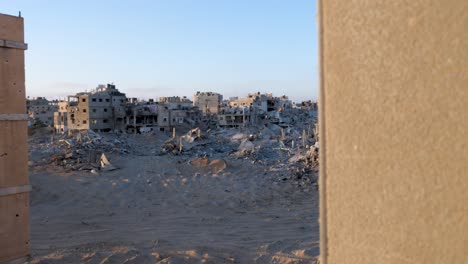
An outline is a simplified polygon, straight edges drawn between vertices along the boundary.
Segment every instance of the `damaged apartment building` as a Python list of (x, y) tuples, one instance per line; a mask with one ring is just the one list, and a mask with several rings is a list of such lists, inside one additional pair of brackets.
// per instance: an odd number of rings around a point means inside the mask
[(292, 109), (293, 105), (287, 96), (275, 97), (271, 93), (267, 94), (262, 94), (258, 92), (249, 94), (244, 98), (236, 98), (238, 97), (231, 98), (222, 106), (218, 115), (217, 120), (220, 127), (243, 127), (251, 125), (258, 125), (262, 123), (270, 123), (279, 124), (284, 122), (282, 115), (283, 112)]
[[(79, 93), (72, 96), (68, 96), (68, 101), (64, 105), (66, 108), (66, 125), (69, 131), (90, 130), (105, 132), (115, 130), (121, 130), (125, 128), (125, 112), (126, 95), (122, 93), (112, 84), (105, 85), (99, 85), (94, 91)], [(64, 110), (62, 108), (59, 113)]]
[(52, 126), (54, 125), (53, 121), (54, 113), (57, 109), (57, 101), (50, 101), (43, 97), (36, 97), (38, 98), (29, 99), (29, 97), (26, 101), (26, 105), (27, 111), (29, 118), (29, 125), (39, 124), (47, 126)]
[(198, 91), (193, 97), (193, 105), (199, 108), (202, 112), (204, 116), (209, 116), (218, 114), (221, 108), (222, 100), (223, 102), (223, 97), (221, 94), (212, 92), (200, 92)]
[(161, 97), (158, 103), (155, 100), (141, 101), (135, 98), (127, 98), (125, 94), (120, 92), (112, 83), (106, 85), (100, 85), (94, 90), (90, 92), (82, 92), (75, 95), (69, 96), (67, 101), (62, 101), (57, 103), (57, 111), (53, 114), (54, 126), (56, 132), (61, 133), (78, 131), (83, 130), (91, 130), (99, 132), (117, 131), (140, 132), (148, 132), (154, 129), (162, 131), (169, 131), (175, 127), (186, 127), (190, 128), (198, 124), (201, 120), (202, 114), (198, 107), (194, 106), (192, 101), (185, 97)]
[(175, 97), (160, 97), (158, 103), (153, 100), (139, 102), (134, 100), (127, 106), (126, 123), (126, 131), (137, 133), (140, 132), (148, 132), (153, 130), (166, 131), (170, 131), (174, 128), (181, 127), (191, 128), (197, 125), (201, 120), (202, 114), (198, 107), (194, 106), (192, 101), (185, 97), (173, 96)]

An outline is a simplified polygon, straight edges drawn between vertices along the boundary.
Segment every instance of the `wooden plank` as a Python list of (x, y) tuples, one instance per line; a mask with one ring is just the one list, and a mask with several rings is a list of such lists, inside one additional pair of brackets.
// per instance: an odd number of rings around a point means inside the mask
[(26, 121), (0, 121), (0, 188), (24, 185), (29, 185), (28, 176), (28, 155), (26, 143), (27, 141), (27, 125)]
[(29, 254), (29, 193), (22, 193), (18, 194), (10, 195), (0, 197), (0, 263), (6, 261), (12, 260)]

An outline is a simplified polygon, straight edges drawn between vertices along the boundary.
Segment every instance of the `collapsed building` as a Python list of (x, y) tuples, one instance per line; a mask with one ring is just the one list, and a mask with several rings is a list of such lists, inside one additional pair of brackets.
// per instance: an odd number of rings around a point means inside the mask
[(170, 131), (174, 128), (179, 127), (185, 127), (190, 128), (198, 124), (201, 120), (202, 115), (200, 110), (196, 107), (195, 108), (190, 100), (183, 102), (180, 101), (178, 97), (174, 97), (174, 101), (170, 102), (164, 99), (160, 100), (160, 102), (148, 101), (150, 102), (140, 102), (129, 105), (127, 105), (126, 112), (126, 130), (132, 132), (148, 132), (153, 130), (166, 131)]
[(218, 117), (219, 126), (224, 127), (243, 127), (249, 125), (256, 125), (266, 123), (281, 124), (289, 121), (289, 119), (283, 116), (283, 113), (292, 109), (293, 105), (287, 96), (275, 97), (271, 93), (263, 94), (259, 92), (247, 94), (249, 95), (244, 98), (233, 97), (222, 108)]
[(54, 112), (58, 109), (57, 105), (57, 101), (50, 101), (43, 97), (39, 97), (35, 98), (26, 100), (26, 108), (29, 118), (29, 124), (32, 125), (38, 123), (48, 126), (52, 126), (53, 124)]
[(275, 97), (271, 94), (252, 93), (244, 98), (231, 98), (223, 102), (223, 96), (217, 93), (209, 92), (196, 92), (193, 101), (184, 96), (160, 97), (158, 101), (151, 99), (142, 102), (136, 98), (127, 98), (125, 94), (120, 92), (113, 84), (101, 85), (91, 92), (82, 92), (72, 96), (68, 96), (68, 100), (56, 103), (56, 111), (53, 115), (54, 128), (57, 133), (73, 132), (85, 130), (91, 130), (99, 132), (115, 131), (125, 131), (135, 133), (143, 133), (155, 130), (162, 131), (171, 131), (177, 127), (191, 129), (203, 121), (210, 127), (227, 127), (236, 128), (259, 125), (264, 125), (269, 123), (287, 126), (291, 119), (291, 110), (313, 110), (313, 103), (304, 103), (299, 107), (291, 103), (287, 96)]
[(243, 98), (238, 98), (236, 97), (231, 99), (228, 103), (230, 107), (245, 106), (254, 107), (260, 111), (267, 112), (276, 111), (280, 111), (290, 109), (293, 107), (292, 101), (285, 95), (279, 97), (275, 97), (272, 93), (262, 94), (259, 92), (255, 93), (250, 93), (247, 97)]
[(193, 97), (193, 106), (195, 106), (199, 108), (202, 112), (204, 116), (215, 115), (219, 113), (223, 99), (222, 95), (218, 93), (208, 92), (200, 92), (198, 91)]

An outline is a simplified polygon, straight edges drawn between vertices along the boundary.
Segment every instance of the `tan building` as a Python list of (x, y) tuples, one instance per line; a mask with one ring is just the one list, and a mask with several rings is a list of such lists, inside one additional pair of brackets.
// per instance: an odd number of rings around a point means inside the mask
[(134, 105), (129, 105), (127, 111), (127, 115), (125, 119), (126, 127), (127, 131), (134, 132), (150, 131), (155, 129), (162, 131), (171, 131), (172, 128), (177, 127), (184, 127), (191, 128), (201, 121), (201, 117), (202, 115), (198, 108), (191, 106), (186, 109), (171, 109), (171, 103), (145, 103)]
[(254, 114), (251, 107), (243, 106), (245, 107), (223, 107), (217, 117), (219, 127), (241, 127), (250, 125), (253, 120), (255, 120), (252, 115)]
[(188, 109), (193, 108), (193, 102), (185, 96), (181, 98), (182, 97), (176, 96), (172, 96), (174, 97), (160, 97), (158, 102), (168, 105), (170, 109)]
[(27, 110), (30, 120), (30, 124), (35, 124), (33, 123), (39, 122), (45, 125), (49, 126), (53, 126), (54, 124), (53, 120), (54, 116), (54, 112), (58, 109), (56, 101), (50, 101), (43, 97), (39, 97), (32, 99), (27, 99), (26, 104)]
[(124, 129), (125, 125), (124, 119), (126, 114), (125, 107), (126, 98), (125, 94), (118, 91), (113, 84), (107, 84), (106, 86), (102, 85), (98, 86), (95, 90), (89, 93), (79, 93), (73, 96), (68, 96), (68, 128), (70, 131), (77, 130), (82, 130), (109, 131), (116, 129)]
[(66, 101), (60, 101), (57, 103), (57, 107), (58, 111), (54, 113), (54, 128), (56, 133), (66, 133), (68, 130), (67, 121), (68, 102)]
[(260, 92), (256, 93), (254, 93), (248, 94), (248, 96), (244, 98), (236, 98), (238, 97), (233, 98), (228, 102), (229, 106), (233, 107), (237, 107), (244, 106), (256, 108), (259, 112), (261, 111), (265, 112), (268, 110), (267, 107), (267, 95), (263, 94), (260, 94)]
[(223, 96), (222, 95), (218, 93), (208, 92), (197, 92), (193, 97), (193, 105), (197, 107), (202, 111), (203, 115), (209, 115), (218, 114), (220, 110), (221, 104), (223, 100)]

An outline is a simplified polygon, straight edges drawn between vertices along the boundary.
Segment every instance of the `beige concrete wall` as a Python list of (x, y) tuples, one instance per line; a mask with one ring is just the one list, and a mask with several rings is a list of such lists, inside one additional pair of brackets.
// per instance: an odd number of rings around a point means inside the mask
[(320, 8), (321, 32), (321, 186), (321, 224), (322, 264), (353, 263), (368, 264), (405, 263), (455, 263), (459, 264), (468, 263), (468, 11), (468, 1), (460, 0), (371, 0), (344, 1), (340, 0), (322, 0)]
[[(29, 192), (27, 138), (27, 122), (25, 92), (25, 81), (24, 50), (0, 45), (0, 164), (0, 263), (26, 256), (29, 252)], [(14, 41), (20, 44), (24, 42), (23, 18), (0, 14), (0, 40)]]

